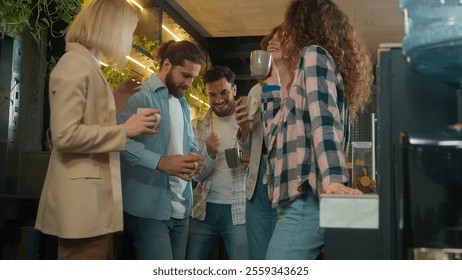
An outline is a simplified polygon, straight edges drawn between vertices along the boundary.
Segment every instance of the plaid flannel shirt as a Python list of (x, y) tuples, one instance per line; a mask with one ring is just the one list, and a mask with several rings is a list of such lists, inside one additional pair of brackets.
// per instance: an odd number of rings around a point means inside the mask
[(328, 52), (319, 46), (313, 45), (304, 48), (300, 55), (299, 63), (295, 73), (294, 80), (285, 102), (281, 103), (280, 92), (280, 86), (262, 86), (262, 104), (265, 140), (268, 148), (268, 164), (267, 172), (268, 184), (273, 195), (272, 199), (274, 206), (281, 200), (298, 196), (303, 191), (301, 187), (307, 181), (315, 193), (323, 186), (336, 182), (343, 183), (347, 182), (349, 177), (345, 157), (348, 148), (349, 134), (349, 112), (342, 77), (336, 63)]
[[(193, 213), (194, 217), (201, 221), (205, 220), (206, 212), (206, 202), (210, 189), (212, 186), (212, 180), (214, 173), (214, 165), (215, 161), (209, 157), (207, 153), (206, 140), (208, 136), (212, 133), (211, 118), (212, 111), (210, 109), (204, 116), (204, 117), (195, 121), (193, 128), (198, 149), (205, 158), (205, 164), (200, 174), (193, 176), (193, 179), (199, 183), (193, 191)], [(247, 168), (242, 165), (236, 168), (231, 169), (233, 177), (232, 179), (233, 197), (231, 202), (230, 200), (233, 224), (234, 225), (245, 224), (245, 211), (246, 207), (245, 184), (247, 173)], [(224, 153), (224, 151), (220, 151), (219, 152)]]

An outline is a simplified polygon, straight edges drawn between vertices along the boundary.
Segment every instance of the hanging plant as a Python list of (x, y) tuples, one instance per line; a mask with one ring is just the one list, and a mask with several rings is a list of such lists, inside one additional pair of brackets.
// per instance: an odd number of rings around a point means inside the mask
[(80, 6), (85, 1), (81, 0), (2, 0), (0, 4), (0, 39), (4, 38), (7, 34), (14, 38), (24, 31), (29, 32), (36, 42), (39, 49), (45, 41), (43, 37), (44, 31), (47, 31), (50, 36), (54, 38), (58, 38), (64, 36), (68, 26), (78, 11)]
[[(145, 37), (147, 36), (145, 36), (141, 39), (135, 34), (133, 37), (133, 45), (137, 46), (146, 52), (151, 59), (154, 59), (156, 51), (160, 45), (160, 41), (158, 40), (150, 40)], [(160, 67), (155, 68), (158, 70), (159, 68)], [(156, 65), (160, 66), (159, 64)]]
[[(151, 70), (156, 73), (158, 72), (160, 66), (158, 61), (156, 61), (153, 57), (155, 50), (160, 46), (159, 40), (152, 41), (148, 40), (145, 36), (142, 40), (136, 35), (134, 35), (133, 40), (133, 47), (151, 60), (151, 64), (146, 68)], [(110, 87), (114, 90), (118, 86), (120, 82), (132, 76), (133, 72), (129, 64), (127, 64), (123, 71), (119, 71), (114, 67), (110, 65), (104, 65), (103, 72), (109, 83)], [(151, 73), (147, 71), (141, 78), (142, 82), (148, 79)]]
[[(84, 6), (92, 0), (1, 0), (0, 5), (0, 41), (7, 35), (14, 38), (24, 31), (29, 32), (37, 44), (38, 48), (47, 47), (51, 47), (50, 40), (43, 39), (43, 34), (48, 34), (53, 38), (59, 38), (64, 36), (70, 23), (78, 12), (81, 6)], [(134, 47), (152, 60), (152, 64), (148, 68), (156, 74), (160, 67), (159, 61), (154, 58), (155, 53), (160, 45), (160, 40), (150, 40), (145, 37), (141, 38), (135, 35), (133, 39)], [(189, 104), (194, 104), (201, 112), (207, 110), (207, 99), (204, 92), (204, 86), (201, 78), (199, 77), (193, 81), (193, 85), (187, 92), (185, 96)], [(131, 76), (132, 72), (131, 68), (127, 66), (122, 72), (118, 72), (112, 66), (105, 66), (103, 71), (113, 89), (123, 80)], [(58, 61), (58, 57), (51, 57), (47, 62), (49, 71), (51, 71)], [(5, 89), (0, 88), (0, 97), (5, 99), (7, 94)], [(148, 72), (141, 80), (146, 80), (149, 76)]]
[(104, 66), (103, 71), (103, 72), (105, 76), (108, 81), (111, 88), (113, 90), (124, 80), (125, 80), (132, 75), (132, 71), (130, 67), (129, 66), (125, 67), (123, 71), (121, 72), (117, 70), (113, 67), (109, 65), (108, 66)]
[[(151, 60), (151, 64), (147, 67), (155, 73), (159, 71), (160, 67), (160, 63), (159, 61), (155, 59), (155, 54), (160, 45), (161, 44), (159, 40), (150, 40), (145, 37), (144, 36), (141, 40), (138, 35), (134, 35), (133, 38), (133, 44), (134, 48), (143, 54)], [(146, 79), (150, 77), (148, 76), (144, 76), (142, 80), (144, 81)]]
[[(49, 38), (43, 38), (44, 34), (48, 34), (51, 38), (58, 38), (63, 37), (66, 32), (69, 25), (78, 11), (82, 3), (86, 3), (90, 0), (2, 0), (0, 3), (0, 42), (7, 36), (15, 38), (23, 32), (27, 32), (33, 39), (36, 43), (37, 48), (41, 51), (43, 47), (52, 47)], [(48, 65), (50, 70), (56, 63), (57, 58), (53, 57), (48, 61), (43, 55), (42, 58)], [(0, 93), (3, 98), (7, 98), (5, 89), (0, 88)], [(41, 55), (44, 53), (39, 51)]]

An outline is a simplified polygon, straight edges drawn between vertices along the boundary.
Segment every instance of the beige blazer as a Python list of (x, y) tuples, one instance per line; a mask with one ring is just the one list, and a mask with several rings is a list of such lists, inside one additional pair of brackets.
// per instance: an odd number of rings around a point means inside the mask
[(50, 121), (53, 144), (53, 148), (40, 200), (35, 227), (44, 233), (58, 236), (62, 238), (86, 238), (123, 230), (123, 219), (121, 191), (119, 152), (125, 149), (126, 135), (123, 125), (117, 125), (115, 104), (113, 94), (95, 57), (81, 44), (71, 43), (66, 45), (66, 51), (50, 75), (49, 99), (50, 105)]

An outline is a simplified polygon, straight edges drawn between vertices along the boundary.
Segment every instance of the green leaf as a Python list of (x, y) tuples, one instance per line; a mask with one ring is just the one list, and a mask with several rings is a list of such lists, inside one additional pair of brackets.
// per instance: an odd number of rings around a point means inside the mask
[(39, 21), (43, 23), (43, 25), (44, 23), (46, 27), (51, 27), (51, 24), (48, 18), (40, 18)]

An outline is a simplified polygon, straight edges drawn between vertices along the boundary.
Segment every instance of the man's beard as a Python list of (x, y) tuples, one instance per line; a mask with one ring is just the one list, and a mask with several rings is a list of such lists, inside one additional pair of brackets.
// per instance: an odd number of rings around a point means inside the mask
[(172, 72), (173, 68), (171, 68), (167, 74), (166, 77), (166, 85), (170, 95), (171, 95), (179, 99), (183, 97), (184, 97), (185, 94), (187, 89), (183, 89), (179, 87), (176, 87), (174, 81), (173, 82)]
[(219, 117), (225, 117), (233, 114), (234, 112), (235, 106), (235, 102), (233, 99), (226, 104), (226, 109), (223, 111), (218, 110), (215, 106), (210, 106), (212, 107), (212, 111)]

